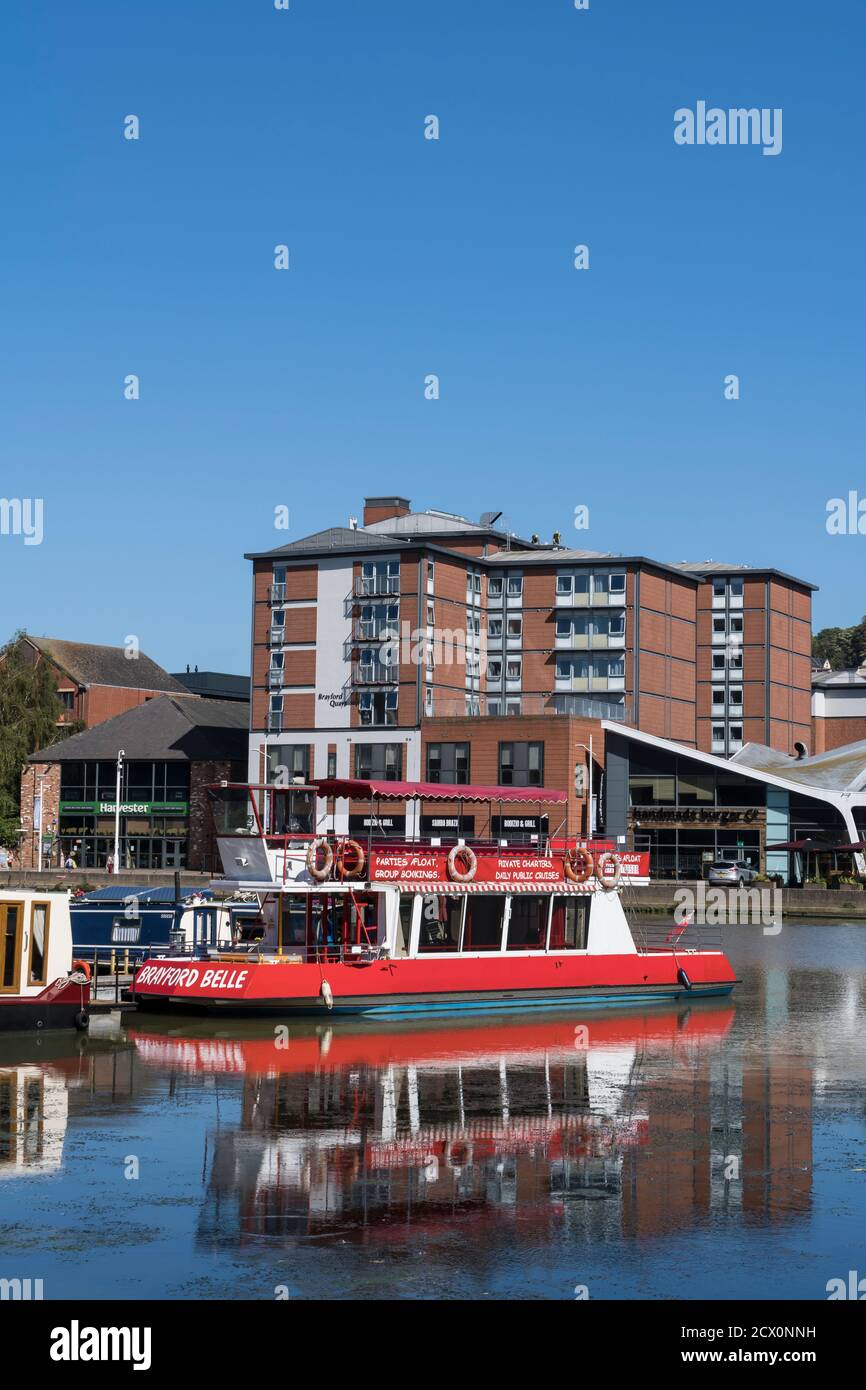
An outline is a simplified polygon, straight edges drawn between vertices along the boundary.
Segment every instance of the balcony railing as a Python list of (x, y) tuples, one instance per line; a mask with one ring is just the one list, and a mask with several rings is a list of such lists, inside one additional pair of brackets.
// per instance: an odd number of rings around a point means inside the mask
[(352, 662), (352, 680), (355, 685), (397, 684), (399, 676), (399, 668), (395, 665), (391, 665), (380, 662), (367, 663), (363, 662)]
[(271, 646), (280, 646), (284, 645), (285, 629), (283, 626), (270, 628), (269, 641)]
[(286, 595), (286, 586), (284, 582), (282, 583), (276, 583), (271, 586), (269, 592), (269, 600), (272, 605), (284, 603)]
[(394, 596), (399, 594), (400, 575), (375, 574), (371, 576), (356, 576), (353, 583), (353, 594), (358, 597), (375, 598)]
[(268, 672), (268, 684), (270, 688), (282, 688), (285, 674), (283, 668), (270, 668)]
[[(549, 694), (523, 693), (519, 698), (521, 716), (568, 716), (592, 719), (604, 719), (627, 723), (632, 723), (632, 709), (630, 704), (613, 700), (595, 699), (590, 696), (563, 692)], [(470, 696), (441, 695), (436, 691), (433, 697), (432, 709), (425, 708), (425, 718), (472, 718), (505, 717), (510, 713), (505, 707), (506, 699), (500, 692), (494, 695), (474, 694)], [(515, 697), (507, 696), (509, 703)]]
[(282, 732), (283, 724), (283, 716), (282, 712), (276, 713), (270, 710), (268, 713), (267, 726), (268, 732)]

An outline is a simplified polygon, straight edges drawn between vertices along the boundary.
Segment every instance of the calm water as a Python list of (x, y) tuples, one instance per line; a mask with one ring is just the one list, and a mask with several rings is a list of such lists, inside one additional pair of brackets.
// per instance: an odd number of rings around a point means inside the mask
[(279, 1286), (292, 1298), (503, 1297), (570, 1299), (585, 1285), (591, 1298), (826, 1298), (826, 1281), (866, 1267), (866, 926), (787, 925), (776, 939), (746, 928), (729, 928), (725, 944), (743, 982), (730, 1001), (696, 1001), (695, 1006), (615, 1011), (382, 1029), (379, 1025), (291, 1026), (287, 1047), (275, 1047), (274, 1026), (131, 1018), (117, 1041), (45, 1038), (0, 1042), (0, 1278), (43, 1278), (46, 1297), (273, 1298)]

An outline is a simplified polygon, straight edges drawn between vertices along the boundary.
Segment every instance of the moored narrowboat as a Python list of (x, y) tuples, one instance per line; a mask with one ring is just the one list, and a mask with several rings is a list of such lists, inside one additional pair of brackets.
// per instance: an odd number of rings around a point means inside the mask
[(43, 892), (21, 889), (0, 891), (0, 1033), (36, 1030), (86, 1028), (89, 985), (84, 974), (73, 970), (73, 952), (68, 893), (64, 892)]

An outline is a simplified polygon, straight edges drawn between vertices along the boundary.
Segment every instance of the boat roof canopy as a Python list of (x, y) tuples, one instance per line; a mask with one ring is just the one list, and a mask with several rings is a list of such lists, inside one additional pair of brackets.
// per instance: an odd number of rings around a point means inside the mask
[(494, 802), (533, 804), (566, 804), (568, 792), (537, 787), (507, 786), (486, 786), (421, 782), (351, 779), (322, 779), (317, 785), (319, 795), (325, 797), (340, 797), (358, 800), (388, 800), (397, 801), (420, 799), (433, 801)]

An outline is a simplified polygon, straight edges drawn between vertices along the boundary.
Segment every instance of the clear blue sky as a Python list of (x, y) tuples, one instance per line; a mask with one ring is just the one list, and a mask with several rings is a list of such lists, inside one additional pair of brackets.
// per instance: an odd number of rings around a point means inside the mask
[[(130, 633), (163, 665), (248, 669), (250, 578), (244, 550), (267, 548), (360, 513), (362, 493), (402, 491), (418, 506), (504, 511), (515, 528), (603, 550), (773, 565), (817, 582), (816, 626), (857, 621), (866, 608), (862, 584), (866, 538), (826, 535), (826, 499), (866, 486), (864, 451), (864, 64), (866, 8), (861, 0), (593, 0), (585, 13), (563, 0), (292, 0), (288, 13), (263, 0), (85, 0), (80, 4), (5, 0), (0, 18), (2, 137), (2, 497), (44, 497), (45, 537), (41, 547), (0, 535), (0, 628), (118, 644)], [(673, 141), (673, 111), (696, 103), (783, 108), (783, 153), (772, 158), (751, 147), (679, 147)], [(574, 244), (590, 245), (590, 271), (572, 269)], [(273, 270), (275, 244), (290, 245), (291, 270)], [(741, 376), (741, 400), (723, 399), (725, 374)], [(140, 374), (141, 400), (123, 400), (126, 374)], [(273, 530), (274, 507), (291, 507), (289, 534)], [(424, 400), (425, 374), (441, 376), (441, 400)], [(590, 506), (590, 531), (573, 531), (575, 505)], [(126, 115), (140, 116), (140, 141), (122, 138)], [(427, 114), (441, 119), (439, 142), (422, 138)]]

